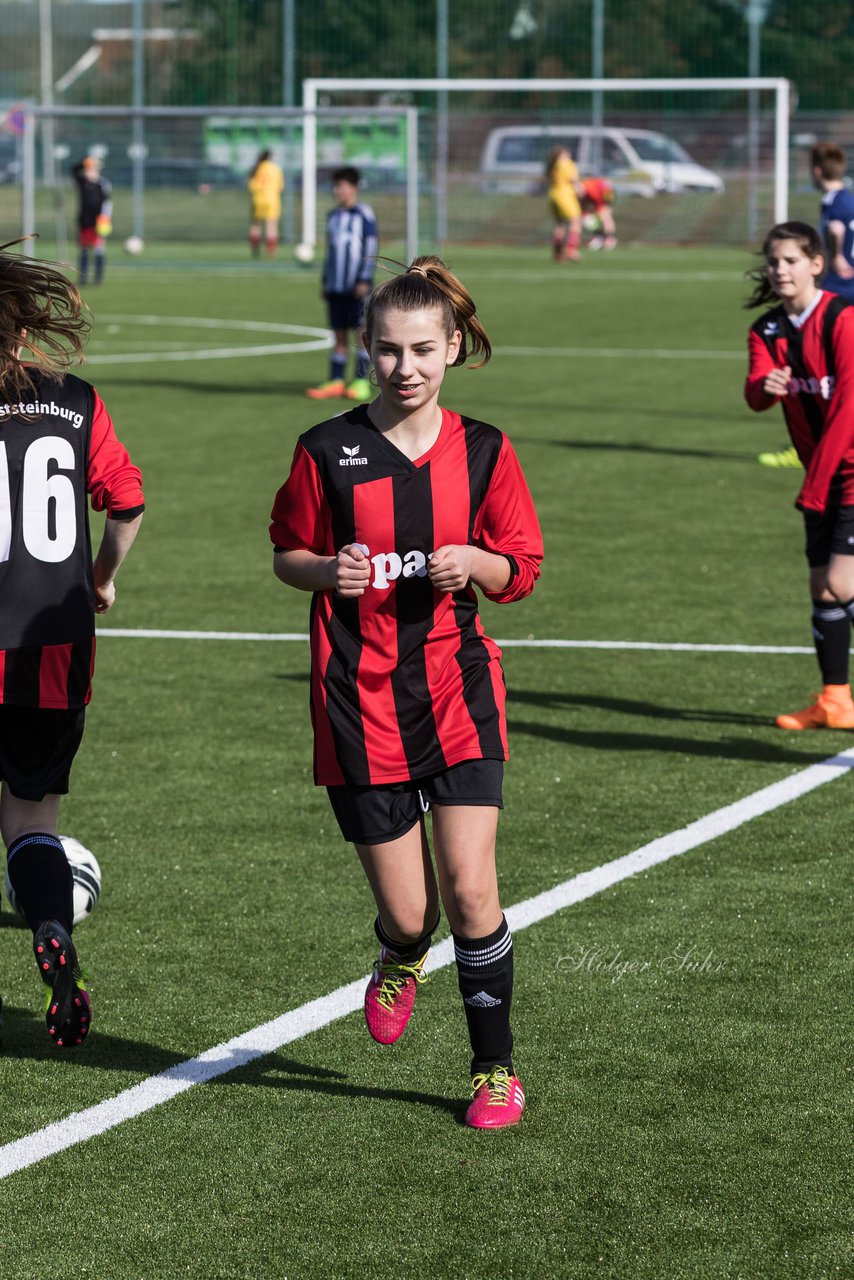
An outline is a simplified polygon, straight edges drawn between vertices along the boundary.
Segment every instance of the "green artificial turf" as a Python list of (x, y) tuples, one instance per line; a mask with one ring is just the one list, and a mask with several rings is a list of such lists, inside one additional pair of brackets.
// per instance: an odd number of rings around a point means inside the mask
[[(435, 972), (399, 1045), (383, 1051), (355, 1013), (0, 1182), (0, 1263), (4, 1277), (411, 1278), (564, 1277), (568, 1280), (819, 1280), (850, 1275), (851, 779), (845, 777), (516, 933), (515, 1038), (529, 1106), (520, 1129), (488, 1135), (464, 1129), (468, 1050), (453, 966)], [(94, 1030), (82, 1052), (60, 1057), (46, 1039), (28, 937), (7, 908), (0, 919), (0, 978), (5, 1020), (0, 1067), (0, 1146), (31, 1133), (367, 974), (373, 959), (372, 902), (361, 872), (311, 779), (306, 643), (104, 636), (99, 640), (95, 695), (61, 824), (97, 853), (105, 877), (100, 904), (76, 936), (93, 984)], [(481, 611), (490, 635), (510, 639), (809, 646), (810, 624), (795, 472), (758, 467), (756, 453), (786, 444), (781, 414), (750, 415), (741, 399), (747, 314), (740, 310), (749, 255), (725, 250), (624, 249), (556, 268), (542, 250), (449, 249), (447, 256), (471, 288), (497, 353), (485, 370), (449, 373), (442, 402), (509, 431), (537, 501), (547, 546), (542, 579), (529, 601)], [(145, 477), (147, 514), (103, 628), (304, 634), (309, 600), (274, 580), (266, 523), (298, 435), (318, 418), (302, 389), (326, 376), (326, 353), (98, 364), (98, 356), (247, 346), (299, 339), (234, 327), (234, 320), (324, 327), (316, 271), (245, 263), (239, 251), (157, 248), (130, 264), (111, 249), (106, 285), (89, 295), (95, 322), (88, 370)], [(510, 907), (852, 746), (845, 733), (782, 735), (773, 715), (805, 704), (818, 675), (811, 655), (507, 647), (511, 748), (498, 850), (502, 903)], [(222, 328), (170, 324), (170, 316), (222, 321)]]

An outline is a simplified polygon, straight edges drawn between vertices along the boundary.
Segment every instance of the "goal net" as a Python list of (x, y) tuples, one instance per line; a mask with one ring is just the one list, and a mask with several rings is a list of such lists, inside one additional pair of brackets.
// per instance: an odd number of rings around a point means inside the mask
[[(781, 79), (635, 80), (428, 80), (326, 78), (303, 81), (303, 107), (312, 111), (319, 104), (402, 104), (419, 108), (419, 187), (422, 199), (422, 239), (434, 241), (534, 244), (548, 239), (552, 220), (545, 196), (544, 169), (553, 146), (567, 146), (584, 176), (606, 177), (615, 189), (618, 233), (621, 241), (752, 244), (776, 221), (787, 216), (789, 193), (789, 82)], [(317, 210), (313, 206), (319, 151), (310, 127), (304, 137), (303, 178), (303, 239), (317, 235)]]

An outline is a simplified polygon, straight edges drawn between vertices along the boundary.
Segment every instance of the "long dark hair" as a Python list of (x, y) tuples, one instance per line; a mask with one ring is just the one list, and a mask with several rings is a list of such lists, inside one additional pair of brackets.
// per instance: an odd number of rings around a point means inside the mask
[(254, 177), (262, 163), (270, 159), (272, 154), (270, 149), (264, 149), (259, 154), (253, 167), (250, 172), (250, 178)]
[[(89, 319), (83, 314), (83, 303), (79, 291), (63, 273), (59, 264), (29, 258), (7, 252), (22, 240), (16, 240), (0, 246), (0, 391), (13, 399), (22, 399), (32, 388), (33, 357), (38, 370), (58, 381), (72, 365), (82, 363), (85, 340), (91, 327)], [(24, 360), (22, 348), (31, 354)]]
[(400, 273), (385, 281), (372, 293), (368, 302), (365, 321), (366, 336), (369, 345), (377, 315), (385, 309), (411, 311), (438, 308), (442, 313), (445, 333), (449, 340), (457, 329), (462, 335), (460, 350), (452, 365), (461, 367), (471, 355), (481, 357), (476, 367), (481, 367), (491, 358), (492, 348), (486, 332), (476, 314), (475, 302), (462, 283), (444, 262), (431, 254), (417, 258)]
[(765, 237), (760, 253), (762, 264), (745, 272), (745, 278), (754, 282), (754, 290), (743, 305), (746, 310), (780, 300), (773, 290), (767, 277), (767, 260), (773, 243), (788, 240), (796, 242), (809, 259), (820, 257), (825, 260), (825, 250), (819, 233), (812, 225), (799, 221), (790, 221), (774, 225)]

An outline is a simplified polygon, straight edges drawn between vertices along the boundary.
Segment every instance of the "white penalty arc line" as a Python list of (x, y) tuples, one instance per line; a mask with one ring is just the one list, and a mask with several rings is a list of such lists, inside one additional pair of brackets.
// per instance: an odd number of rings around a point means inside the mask
[(128, 327), (185, 328), (195, 331), (202, 330), (233, 331), (301, 336), (306, 341), (248, 346), (172, 350), (151, 350), (139, 352), (86, 355), (86, 364), (94, 366), (170, 362), (295, 354), (327, 349), (333, 345), (334, 339), (331, 331), (311, 326), (275, 322), (219, 319), (210, 317), (164, 316), (149, 314), (132, 315), (105, 313), (98, 316), (99, 323), (124, 325)]
[[(495, 643), (504, 648), (529, 648), (630, 651), (697, 652), (784, 655), (814, 654), (814, 648), (809, 646), (780, 646), (668, 642), (650, 642), (519, 638), (513, 639), (496, 639)], [(96, 638), (108, 637), (127, 638), (271, 642), (309, 642), (308, 633), (275, 633), (109, 628), (97, 628)]]
[[(352, 1013), (362, 1006), (367, 975), (214, 1047), (93, 1106), (0, 1147), (0, 1180), (113, 1128), (160, 1105), (194, 1087), (249, 1064)], [(854, 766), (854, 747), (770, 785), (608, 863), (575, 876), (542, 893), (510, 907), (505, 912), (511, 930), (520, 931), (641, 872), (694, 849), (847, 774)], [(454, 961), (453, 939), (445, 939), (431, 951), (429, 968), (432, 972), (448, 966)]]

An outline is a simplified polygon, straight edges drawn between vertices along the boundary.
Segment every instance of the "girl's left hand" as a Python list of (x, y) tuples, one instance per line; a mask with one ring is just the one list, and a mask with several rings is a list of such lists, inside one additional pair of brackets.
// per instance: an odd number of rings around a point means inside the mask
[(463, 589), (469, 583), (472, 572), (474, 547), (466, 545), (446, 545), (435, 550), (428, 564), (428, 576), (436, 589), (444, 593), (452, 593)]

